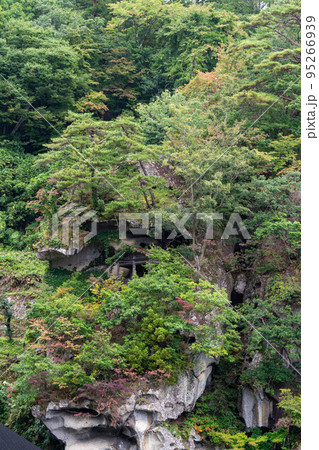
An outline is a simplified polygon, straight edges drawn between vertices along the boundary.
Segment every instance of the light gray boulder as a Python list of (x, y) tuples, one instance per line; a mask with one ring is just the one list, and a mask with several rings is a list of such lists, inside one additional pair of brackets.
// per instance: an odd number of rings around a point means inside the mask
[(274, 405), (273, 400), (268, 397), (264, 392), (263, 388), (259, 387), (252, 389), (246, 386), (242, 389), (241, 410), (241, 414), (245, 422), (247, 428), (265, 427), (269, 428), (269, 423), (273, 416)]
[(243, 274), (239, 274), (236, 279), (234, 286), (234, 290), (238, 293), (240, 294), (244, 294), (247, 284), (247, 280), (245, 275)]

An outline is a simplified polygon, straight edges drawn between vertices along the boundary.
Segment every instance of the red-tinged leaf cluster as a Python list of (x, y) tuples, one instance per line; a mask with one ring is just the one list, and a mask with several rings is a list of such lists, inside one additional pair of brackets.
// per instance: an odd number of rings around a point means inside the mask
[(182, 316), (183, 315), (187, 314), (189, 311), (193, 310), (194, 306), (193, 304), (187, 301), (182, 299), (179, 297), (178, 296), (176, 300), (177, 304), (183, 309), (180, 311), (178, 311), (178, 314)]
[(99, 382), (93, 385), (87, 384), (82, 388), (78, 389), (78, 393), (73, 400), (87, 399), (92, 402), (92, 406), (98, 413), (107, 412), (110, 416), (112, 421), (112, 425), (116, 426), (120, 418), (118, 411), (120, 406), (126, 401), (127, 397), (140, 388), (144, 390), (148, 383), (162, 383), (165, 379), (169, 379), (171, 375), (160, 369), (151, 371), (147, 371), (144, 376), (138, 375), (135, 370), (131, 370), (113, 369), (114, 376), (119, 377), (109, 381)]
[(196, 326), (205, 323), (205, 319), (194, 309), (194, 307), (193, 303), (187, 301), (182, 299), (179, 297), (177, 297), (176, 301), (179, 306), (182, 309), (177, 313), (181, 316), (180, 317), (184, 318), (185, 322), (191, 325)]
[(36, 397), (38, 405), (44, 405), (56, 399), (57, 393), (51, 380), (48, 371), (43, 371), (29, 378), (29, 382), (32, 387), (37, 393)]
[(125, 402), (125, 400), (130, 393), (132, 393), (132, 389), (129, 387), (127, 379), (123, 378), (121, 378), (108, 382), (100, 382), (93, 385), (87, 384), (82, 388), (78, 390), (78, 394), (74, 400), (87, 399), (92, 402), (92, 407), (99, 413), (107, 411), (110, 416), (114, 426), (117, 424), (120, 418), (118, 410), (120, 405)]
[(32, 347), (35, 348), (42, 353), (44, 353), (58, 363), (68, 361), (74, 358), (80, 351), (84, 336), (79, 333), (79, 329), (75, 326), (65, 317), (60, 317), (57, 321), (51, 328), (46, 325), (43, 319), (30, 319), (30, 328), (35, 329), (39, 335)]
[(182, 92), (188, 96), (192, 97), (196, 95), (197, 96), (206, 96), (210, 94), (214, 94), (217, 90), (222, 87), (221, 75), (217, 75), (213, 72), (209, 72), (203, 73), (205, 72), (198, 71), (196, 76), (186, 85), (182, 88)]

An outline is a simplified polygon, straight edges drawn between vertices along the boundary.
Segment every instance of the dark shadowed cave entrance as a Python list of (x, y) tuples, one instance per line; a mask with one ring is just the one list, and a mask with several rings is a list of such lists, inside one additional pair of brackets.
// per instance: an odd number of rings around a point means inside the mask
[(234, 290), (231, 293), (231, 302), (233, 306), (236, 306), (242, 304), (244, 299), (244, 295), (243, 293), (239, 293)]

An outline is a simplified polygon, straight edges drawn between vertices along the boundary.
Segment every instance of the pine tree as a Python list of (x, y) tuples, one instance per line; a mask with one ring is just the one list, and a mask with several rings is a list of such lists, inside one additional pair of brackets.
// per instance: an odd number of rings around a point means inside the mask
[(107, 122), (94, 119), (90, 114), (71, 114), (68, 119), (72, 122), (65, 131), (62, 137), (54, 138), (51, 144), (45, 146), (51, 150), (39, 157), (38, 164), (48, 164), (51, 175), (50, 181), (58, 190), (63, 201), (74, 201), (94, 209), (105, 216), (122, 210), (129, 211), (133, 209), (136, 211), (154, 207), (156, 203), (155, 195), (151, 186), (152, 182), (158, 184), (160, 179), (148, 176), (144, 166), (145, 161), (157, 159), (156, 153), (153, 147), (144, 145), (140, 125), (130, 116), (121, 116), (111, 121)]

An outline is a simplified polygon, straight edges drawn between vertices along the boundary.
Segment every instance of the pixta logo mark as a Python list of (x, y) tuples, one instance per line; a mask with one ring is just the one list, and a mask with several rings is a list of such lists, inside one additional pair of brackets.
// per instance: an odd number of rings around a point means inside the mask
[[(53, 215), (52, 220), (52, 231), (51, 238), (54, 240), (59, 241), (65, 246), (80, 251), (87, 242), (97, 234), (97, 218), (95, 218), (97, 214), (96, 210), (91, 210), (86, 207), (73, 203), (68, 203), (59, 208), (58, 212)], [(83, 237), (80, 232), (81, 225), (89, 221), (91, 224), (91, 231)]]
[[(224, 215), (221, 213), (187, 213), (179, 217), (175, 214), (169, 214), (167, 218), (171, 221), (174, 226), (174, 228), (166, 239), (171, 240), (175, 239), (178, 234), (182, 236), (186, 239), (192, 239), (191, 233), (187, 230), (186, 225), (189, 220), (195, 218), (204, 221), (206, 224), (206, 228), (205, 239), (210, 240), (214, 239), (214, 221), (223, 219)], [(127, 239), (127, 231), (130, 231), (134, 235), (146, 235), (149, 233), (150, 225), (150, 213), (121, 213), (119, 216), (119, 239)], [(241, 234), (245, 240), (252, 239), (242, 219), (238, 213), (233, 213), (231, 214), (222, 234), (221, 239), (226, 240), (231, 236), (235, 236)], [(155, 239), (162, 239), (162, 225), (163, 221), (162, 214), (158, 213), (152, 214), (153, 226), (152, 225)]]

